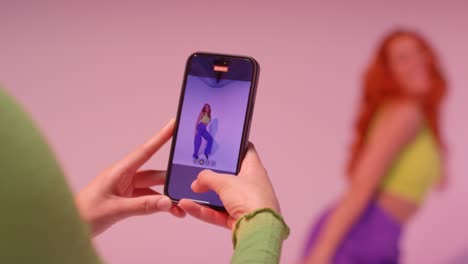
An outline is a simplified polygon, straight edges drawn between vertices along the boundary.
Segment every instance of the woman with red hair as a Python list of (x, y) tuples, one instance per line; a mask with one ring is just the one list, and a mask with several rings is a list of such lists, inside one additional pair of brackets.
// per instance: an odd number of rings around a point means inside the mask
[(310, 264), (314, 263), (321, 264), (330, 263), (345, 264), (360, 263), (399, 263), (400, 256), (399, 246), (403, 228), (422, 205), (431, 188), (438, 183), (443, 183), (443, 143), (440, 132), (439, 110), (446, 91), (446, 82), (439, 67), (435, 54), (425, 39), (417, 33), (405, 30), (391, 32), (383, 41), (365, 75), (362, 96), (356, 124), (356, 131), (348, 166), (349, 186), (337, 203), (322, 215), (309, 236), (305, 251), (304, 260)]

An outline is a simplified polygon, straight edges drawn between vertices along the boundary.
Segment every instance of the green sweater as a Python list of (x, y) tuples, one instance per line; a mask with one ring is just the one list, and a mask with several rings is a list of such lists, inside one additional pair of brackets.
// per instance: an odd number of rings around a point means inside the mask
[[(26, 114), (0, 88), (0, 202), (0, 263), (9, 263), (86, 264), (103, 263), (93, 248), (87, 225), (81, 221), (74, 203), (73, 195), (68, 186), (61, 170), (48, 146), (38, 130)], [(279, 263), (282, 241), (287, 237), (289, 230), (280, 217), (264, 211), (260, 211), (243, 218), (238, 222), (234, 235), (236, 243), (231, 263)]]

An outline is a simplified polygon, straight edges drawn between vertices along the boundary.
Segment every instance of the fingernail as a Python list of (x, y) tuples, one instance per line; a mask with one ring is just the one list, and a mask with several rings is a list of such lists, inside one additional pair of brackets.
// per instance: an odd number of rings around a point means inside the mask
[(159, 199), (157, 203), (157, 207), (161, 210), (168, 211), (172, 206), (172, 201), (167, 197), (165, 196), (160, 199)]
[(191, 185), (191, 189), (193, 190), (197, 180), (194, 180)]
[(175, 118), (171, 118), (167, 124), (166, 123), (166, 127), (171, 126), (175, 123), (176, 119), (175, 121)]

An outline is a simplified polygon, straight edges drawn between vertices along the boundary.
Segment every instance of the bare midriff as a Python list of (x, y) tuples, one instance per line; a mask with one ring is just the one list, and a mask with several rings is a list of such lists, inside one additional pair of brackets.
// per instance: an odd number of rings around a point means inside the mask
[(420, 206), (421, 205), (417, 203), (404, 198), (392, 193), (388, 192), (381, 192), (377, 198), (377, 202), (380, 208), (381, 208), (385, 211), (398, 222), (401, 224), (404, 224), (416, 213)]

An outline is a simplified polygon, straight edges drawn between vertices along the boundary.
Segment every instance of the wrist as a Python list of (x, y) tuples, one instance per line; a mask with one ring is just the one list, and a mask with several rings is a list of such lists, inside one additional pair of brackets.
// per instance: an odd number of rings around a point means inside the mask
[(251, 232), (257, 232), (261, 229), (272, 230), (276, 231), (277, 235), (280, 236), (281, 240), (285, 240), (289, 236), (290, 230), (281, 215), (277, 213), (277, 212), (270, 208), (262, 208), (254, 211), (239, 218), (236, 222), (233, 227), (233, 242), (234, 246), (236, 246), (238, 238)]
[(248, 215), (254, 213), (258, 211), (263, 211), (266, 209), (270, 210), (276, 214), (276, 215), (281, 216), (281, 209), (278, 202), (274, 199), (264, 199), (264, 201), (260, 200), (259, 201), (250, 203), (250, 207), (241, 217), (245, 215)]
[(89, 228), (90, 232), (93, 237), (100, 233), (99, 228), (98, 228), (101, 217), (97, 214), (94, 211), (91, 205), (93, 203), (89, 200), (92, 199), (83, 191), (82, 191), (75, 196), (75, 203), (79, 213), (81, 220), (87, 224)]

